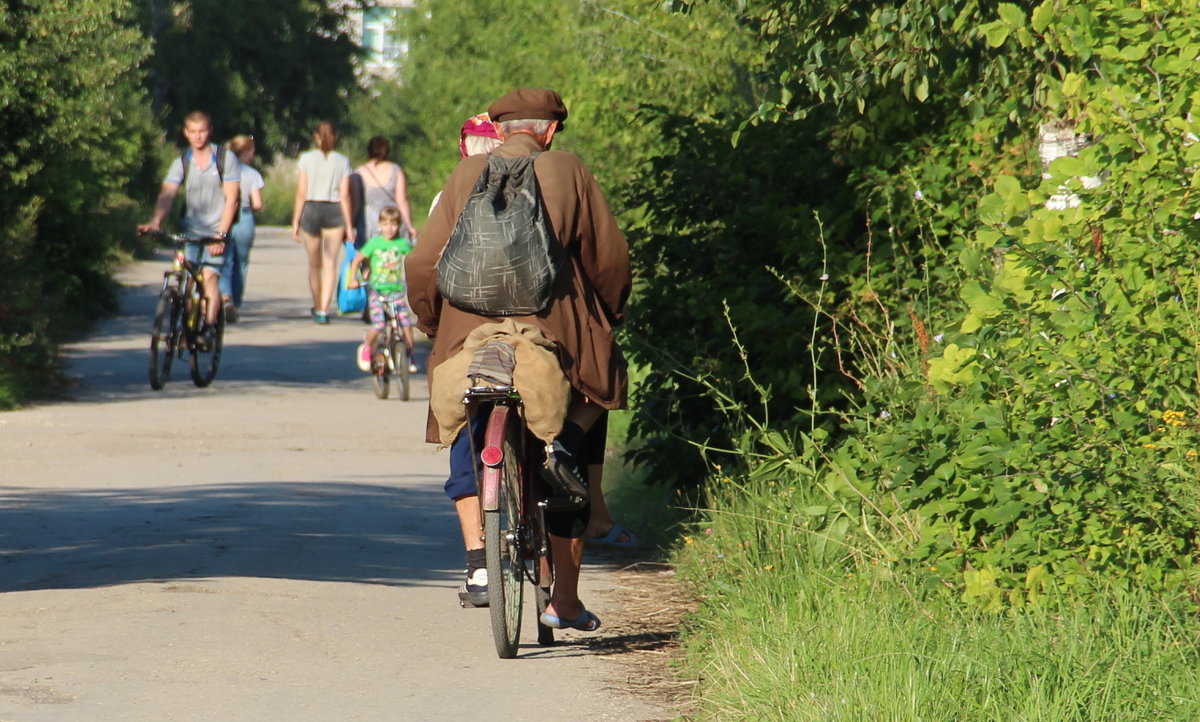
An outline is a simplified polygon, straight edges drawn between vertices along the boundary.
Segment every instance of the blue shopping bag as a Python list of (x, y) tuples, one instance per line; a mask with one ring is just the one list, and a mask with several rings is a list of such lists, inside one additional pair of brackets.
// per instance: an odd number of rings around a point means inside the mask
[(346, 243), (344, 257), (339, 276), (337, 299), (339, 314), (349, 314), (360, 313), (365, 309), (367, 296), (366, 289), (362, 286), (354, 289), (348, 288), (348, 283), (353, 278), (350, 264), (356, 253), (353, 243)]

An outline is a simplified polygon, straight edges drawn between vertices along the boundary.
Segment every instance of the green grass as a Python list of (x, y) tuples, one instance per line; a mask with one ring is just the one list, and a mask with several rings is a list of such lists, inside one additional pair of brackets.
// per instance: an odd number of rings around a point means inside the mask
[(262, 225), (290, 226), (292, 222), (293, 205), (296, 188), (297, 176), (296, 163), (293, 159), (280, 158), (270, 166), (261, 170), (264, 176), (265, 185), (263, 191), (264, 209), (258, 214), (257, 222)]
[(704, 601), (689, 620), (684, 635), (690, 673), (700, 678), (704, 718), (777, 720), (988, 721), (1200, 720), (1200, 628), (1191, 605), (1172, 603), (1138, 591), (1102, 594), (1080, 601), (1053, 599), (1042, 609), (990, 614), (971, 611), (944, 593), (920, 591), (920, 573), (906, 572), (865, 554), (845, 555), (831, 564), (810, 531), (780, 509), (803, 509), (780, 501), (798, 493), (767, 482), (756, 488), (720, 481), (703, 522), (682, 538), (676, 557), (682, 577), (696, 586)]

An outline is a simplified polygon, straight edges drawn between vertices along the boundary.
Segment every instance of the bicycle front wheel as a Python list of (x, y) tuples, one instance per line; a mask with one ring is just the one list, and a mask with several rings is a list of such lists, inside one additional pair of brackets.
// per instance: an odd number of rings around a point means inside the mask
[(203, 351), (195, 344), (191, 349), (191, 374), (193, 382), (199, 387), (207, 387), (215, 377), (218, 369), (223, 347), (223, 338), (225, 327), (225, 318), (223, 312), (218, 312), (214, 341), (211, 348)]
[(163, 290), (159, 298), (156, 310), (150, 346), (149, 369), (149, 379), (152, 390), (161, 390), (169, 378), (173, 359), (180, 336), (179, 326), (182, 315), (182, 303), (177, 289), (169, 287)]
[[(498, 509), (484, 509), (484, 530), (489, 593), (489, 606), (494, 641), (500, 658), (515, 658), (519, 639), (523, 599), (524, 554), (521, 536), (523, 531), (521, 514), (522, 492), (521, 426), (517, 410), (498, 404), (492, 411), (485, 434), (485, 484), (495, 484), (498, 497)], [(501, 453), (497, 460), (496, 449)]]

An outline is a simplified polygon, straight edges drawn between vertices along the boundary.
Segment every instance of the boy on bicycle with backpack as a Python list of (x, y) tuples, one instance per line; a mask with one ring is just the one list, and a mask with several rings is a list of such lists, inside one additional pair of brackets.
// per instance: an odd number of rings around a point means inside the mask
[(412, 244), (400, 234), (402, 215), (397, 206), (386, 206), (380, 211), (379, 220), (381, 234), (368, 241), (356, 254), (350, 265), (348, 287), (354, 289), (360, 285), (355, 271), (361, 270), (363, 278), (369, 281), (368, 298), (368, 309), (372, 327), (366, 333), (364, 343), (358, 346), (356, 357), (359, 369), (368, 373), (371, 369), (372, 354), (376, 341), (386, 326), (385, 304), (393, 304), (409, 350), (408, 369), (411, 374), (418, 370), (411, 356), (414, 343), (412, 324), (406, 301), (406, 287), (404, 273), (404, 257), (413, 250)]
[(198, 109), (185, 117), (182, 132), (190, 147), (172, 163), (163, 182), (150, 222), (138, 226), (139, 232), (159, 231), (181, 187), (187, 196), (181, 224), (181, 232), (193, 239), (213, 239), (202, 250), (196, 245), (188, 245), (188, 257), (203, 268), (204, 295), (207, 300), (206, 326), (201, 333), (200, 342), (202, 348), (211, 348), (214, 341), (218, 314), (223, 312), (219, 278), (227, 263), (226, 238), (240, 211), (240, 167), (234, 154), (227, 149), (210, 143), (212, 130), (210, 117)]

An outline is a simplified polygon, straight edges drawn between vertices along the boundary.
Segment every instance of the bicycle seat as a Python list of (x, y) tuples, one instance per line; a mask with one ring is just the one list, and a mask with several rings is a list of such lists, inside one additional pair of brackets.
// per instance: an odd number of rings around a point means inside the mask
[(513, 383), (513, 372), (515, 368), (515, 350), (512, 345), (502, 341), (492, 341), (478, 348), (468, 369), (467, 375), (472, 381), (472, 386), (498, 386), (511, 387)]

